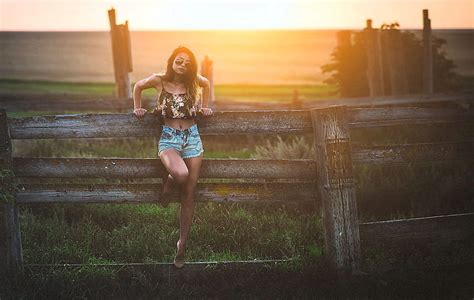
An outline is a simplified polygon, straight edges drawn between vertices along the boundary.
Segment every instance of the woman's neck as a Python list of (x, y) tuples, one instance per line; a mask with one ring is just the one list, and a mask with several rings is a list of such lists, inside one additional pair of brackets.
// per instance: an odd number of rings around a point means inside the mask
[(174, 85), (180, 84), (184, 82), (184, 77), (180, 75), (176, 74), (175, 73), (173, 79), (171, 79), (171, 83), (176, 84)]

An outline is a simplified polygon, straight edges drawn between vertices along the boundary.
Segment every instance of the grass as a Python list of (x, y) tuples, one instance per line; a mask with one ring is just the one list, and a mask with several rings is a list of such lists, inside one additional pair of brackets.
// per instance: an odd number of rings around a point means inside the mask
[[(334, 97), (336, 90), (334, 86), (321, 85), (237, 85), (227, 84), (225, 85), (215, 85), (215, 93), (216, 99), (239, 101), (263, 101), (286, 102), (290, 101), (293, 97), (294, 90), (298, 90), (299, 94), (302, 98), (311, 99)], [(115, 91), (115, 87), (113, 83), (82, 83), (64, 82), (33, 80), (0, 79), (0, 89), (3, 93), (38, 94), (80, 95), (89, 96), (113, 96)], [(157, 97), (157, 91), (153, 89), (148, 89), (143, 92), (143, 96), (148, 97)]]
[[(163, 209), (158, 204), (128, 205), (52, 205), (24, 208), (21, 213), (22, 234), (25, 262), (30, 263), (47, 264), (80, 263), (86, 264), (94, 262), (113, 263), (140, 262), (171, 262), (175, 251), (179, 225), (178, 220), (179, 205), (172, 203), (169, 208)], [(270, 205), (266, 207), (247, 205), (230, 205), (211, 203), (199, 203), (196, 207), (193, 225), (187, 249), (187, 259), (190, 261), (274, 259), (321, 255), (320, 243), (321, 242), (319, 218), (313, 212), (281, 205)]]
[[(252, 273), (220, 273), (207, 270), (205, 278), (188, 282), (165, 283), (149, 274), (134, 271), (126, 276), (110, 268), (87, 266), (94, 263), (147, 262), (172, 262), (178, 231), (178, 204), (171, 204), (166, 210), (154, 204), (103, 204), (41, 205), (23, 207), (20, 216), (25, 263), (82, 263), (86, 265), (76, 269), (54, 269), (29, 272), (12, 285), (11, 292), (20, 298), (95, 298), (116, 296), (120, 298), (135, 297), (221, 297), (240, 295), (251, 297), (295, 298), (322, 297), (383, 297), (387, 295), (420, 295), (420, 289), (430, 296), (450, 296), (452, 291), (461, 296), (469, 295), (471, 291), (466, 289), (466, 276), (453, 276), (454, 280), (434, 277), (430, 272), (408, 279), (402, 274), (393, 278), (402, 285), (380, 283), (380, 279), (346, 283), (340, 286), (326, 269), (319, 212), (314, 204), (293, 206), (278, 204), (258, 206), (248, 203), (197, 203), (188, 249), (188, 259), (192, 261), (212, 261), (297, 258), (285, 268), (276, 267)], [(447, 213), (473, 211), (472, 190), (468, 188), (473, 174), (469, 164), (461, 162), (449, 162), (376, 166), (355, 166), (356, 188), (360, 220), (364, 221)], [(123, 138), (119, 139), (13, 140), (13, 156), (38, 157), (156, 157), (156, 147), (153, 138)], [(238, 136), (203, 136), (206, 158), (279, 158), (311, 157), (312, 136), (308, 135), (295, 139), (291, 134), (274, 137), (242, 135)], [(388, 265), (400, 268), (435, 262), (462, 263), (466, 258), (472, 261), (472, 244), (441, 245), (416, 247), (408, 245), (398, 251), (384, 245), (377, 248), (363, 248), (364, 266), (370, 269), (384, 268)], [(404, 128), (354, 130), (351, 134), (353, 141), (368, 144), (382, 144), (443, 141), (447, 137), (454, 140), (470, 138), (469, 128), (452, 131), (452, 128), (420, 126), (416, 128)], [(43, 88), (49, 92), (110, 93), (114, 87), (106, 85), (6, 81), (0, 79), (0, 87), (20, 91), (24, 86), (27, 91), (37, 93)], [(258, 99), (284, 99), (292, 94), (292, 87), (232, 86), (216, 86), (216, 94), (243, 100), (265, 94)], [(8, 116), (45, 115), (45, 112), (16, 112)], [(311, 93), (313, 87), (301, 88), (306, 93)], [(314, 95), (325, 90), (315, 88)]]
[(113, 83), (89, 83), (85, 82), (81, 83), (73, 82), (63, 82), (39, 80), (30, 80), (8, 79), (0, 79), (0, 89), (5, 93), (13, 93), (52, 94), (78, 94), (100, 96), (112, 96), (115, 88)]

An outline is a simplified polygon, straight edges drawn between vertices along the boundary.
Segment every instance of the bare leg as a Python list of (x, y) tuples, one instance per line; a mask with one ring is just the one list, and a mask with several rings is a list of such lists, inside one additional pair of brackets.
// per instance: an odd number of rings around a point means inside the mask
[(197, 181), (199, 176), (202, 160), (202, 154), (201, 156), (184, 159), (184, 160), (189, 171), (189, 175), (187, 180), (182, 189), (180, 213), (180, 237), (177, 243), (177, 251), (175, 259), (175, 266), (179, 268), (184, 265), (184, 255), (189, 233), (191, 227), (194, 208), (194, 200), (196, 192)]
[(171, 175), (167, 171), (162, 178), (162, 183), (163, 187), (159, 203), (164, 207), (167, 207), (169, 203), (173, 188), (174, 188), (178, 185), (175, 182), (175, 181)]
[(189, 174), (188, 169), (185, 163), (178, 152), (173, 149), (169, 149), (164, 151), (160, 153), (160, 158), (163, 165), (169, 173), (162, 177), (163, 181), (163, 193), (162, 191), (160, 202), (162, 206), (166, 207), (169, 202), (169, 196), (171, 192), (171, 184), (173, 183), (180, 186), (184, 185), (187, 180)]

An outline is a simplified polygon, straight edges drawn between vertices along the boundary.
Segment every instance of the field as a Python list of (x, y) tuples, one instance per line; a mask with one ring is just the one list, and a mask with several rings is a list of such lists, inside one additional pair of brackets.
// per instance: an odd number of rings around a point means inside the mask
[[(250, 297), (350, 297), (354, 296), (379, 298), (388, 295), (399, 296), (470, 297), (473, 292), (468, 283), (473, 274), (471, 268), (432, 267), (439, 265), (474, 264), (472, 241), (453, 245), (405, 245), (400, 248), (383, 245), (379, 247), (363, 247), (364, 267), (371, 275), (341, 281), (328, 270), (325, 260), (318, 203), (310, 201), (299, 205), (281, 204), (255, 205), (251, 203), (197, 203), (187, 254), (188, 261), (227, 261), (273, 259), (293, 259), (288, 262), (246, 273), (238, 269), (223, 271), (210, 269), (205, 275), (189, 278), (157, 278), (152, 272), (119, 270), (109, 267), (86, 266), (75, 269), (29, 269), (24, 277), (4, 283), (10, 285), (9, 293), (26, 298), (119, 297), (222, 297), (239, 295)], [(131, 205), (92, 205), (39, 205), (23, 207), (21, 211), (21, 225), (25, 263), (30, 264), (94, 264), (171, 262), (174, 254), (174, 245), (178, 234), (177, 203), (165, 209), (155, 204)], [(472, 191), (469, 187), (473, 167), (462, 161), (449, 162), (371, 166), (355, 166), (360, 221), (368, 221), (473, 211)], [(13, 142), (14, 157), (157, 157), (153, 139), (141, 138), (123, 139), (43, 140)], [(223, 137), (203, 136), (205, 159), (220, 158), (266, 158), (261, 146), (282, 158), (291, 159), (283, 147), (296, 141), (294, 136), (284, 135), (280, 137), (259, 136)], [(356, 130), (350, 133), (355, 142), (370, 144), (380, 144), (443, 141), (449, 131), (449, 126), (420, 126), (416, 130), (401, 127), (389, 130)], [(216, 87), (216, 97), (241, 101), (261, 95), (258, 99), (287, 99), (296, 87), (308, 97), (322, 98), (330, 94), (331, 88), (320, 86), (259, 86), (224, 85)], [(36, 94), (44, 92), (57, 95), (73, 94), (93, 96), (110, 95), (114, 86), (106, 84), (80, 84), (34, 81), (1, 80), (0, 89), (15, 93)], [(311, 159), (311, 135), (305, 135), (295, 146)], [(455, 140), (470, 137), (471, 129), (467, 126), (448, 138)], [(17, 116), (47, 113), (20, 112), (8, 115)]]
[[(226, 84), (224, 85), (215, 85), (215, 93), (216, 101), (261, 102), (289, 102), (293, 97), (294, 91), (297, 90), (302, 99), (314, 99), (335, 97), (336, 92), (335, 87), (321, 84), (317, 85), (288, 85)], [(75, 83), (33, 80), (0, 79), (0, 89), (4, 95), (13, 94), (24, 95), (26, 98), (29, 95), (44, 95), (45, 98), (52, 97), (62, 97), (64, 94), (71, 98), (110, 97), (114, 94), (114, 85), (106, 83)], [(143, 92), (143, 97), (150, 97), (154, 98), (158, 96), (156, 89), (148, 89)]]

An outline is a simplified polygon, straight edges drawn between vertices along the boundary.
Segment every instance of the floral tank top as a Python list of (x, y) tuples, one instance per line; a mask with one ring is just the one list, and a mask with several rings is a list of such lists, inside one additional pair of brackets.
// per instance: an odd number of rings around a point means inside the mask
[(191, 96), (185, 93), (180, 94), (176, 94), (170, 93), (164, 89), (163, 80), (162, 83), (162, 89), (158, 99), (158, 108), (161, 109), (163, 118), (170, 119), (191, 119), (197, 116), (198, 106), (194, 102)]

